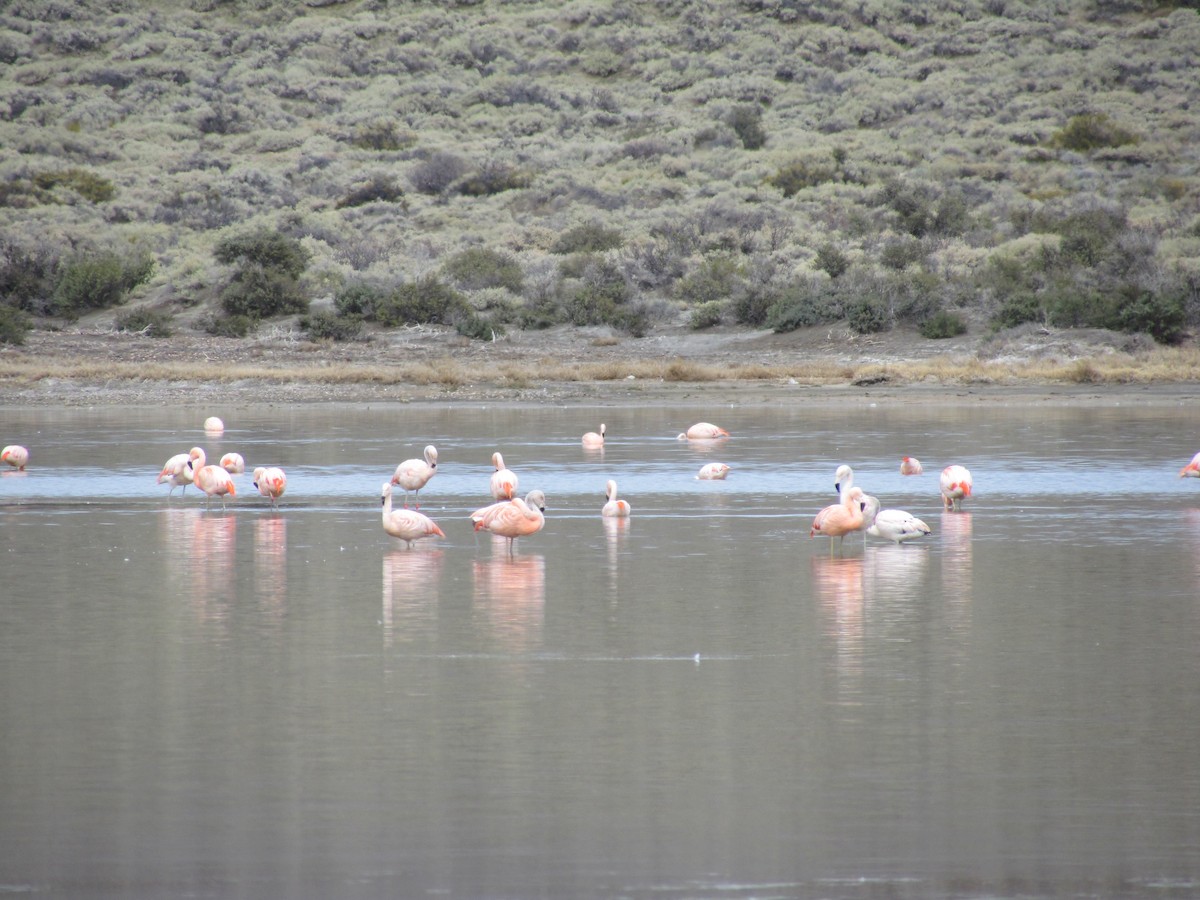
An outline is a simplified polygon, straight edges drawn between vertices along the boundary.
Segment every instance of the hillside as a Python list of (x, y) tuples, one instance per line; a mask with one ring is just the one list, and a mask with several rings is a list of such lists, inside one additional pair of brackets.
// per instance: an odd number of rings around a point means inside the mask
[[(50, 327), (77, 318), (102, 328), (129, 307), (156, 310), (175, 331), (221, 330), (238, 253), (217, 261), (218, 248), (257, 233), (293, 242), (303, 259), (293, 290), (315, 309), (367, 319), (370, 331), (420, 320), (442, 322), (476, 338), (568, 322), (642, 335), (667, 326), (793, 329), (846, 321), (855, 333), (967, 327), (973, 335), (1026, 322), (1147, 332), (1176, 343), (1200, 323), (1200, 16), (1192, 4), (943, 0), (922, 5), (886, 0), (662, 2), (216, 2), (138, 3), (131, 0), (15, 0), (0, 8), (0, 279), (3, 301)], [(116, 267), (111, 294), (71, 286), (101, 277), (78, 263), (97, 256)]]

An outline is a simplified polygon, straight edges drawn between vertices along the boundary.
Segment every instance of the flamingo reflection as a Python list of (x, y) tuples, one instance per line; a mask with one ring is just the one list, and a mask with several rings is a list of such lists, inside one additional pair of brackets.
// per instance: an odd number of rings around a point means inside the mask
[(823, 617), (823, 633), (833, 643), (835, 675), (841, 702), (854, 701), (861, 693), (861, 679), (863, 668), (865, 594), (864, 590), (863, 559), (859, 557), (828, 557), (817, 555), (811, 558), (814, 591)]
[(411, 642), (417, 635), (430, 633), (435, 629), (437, 617), (437, 604), (444, 554), (439, 548), (416, 553), (403, 549), (395, 549), (383, 555), (382, 570), (382, 617), (385, 645), (391, 647), (397, 639)]
[(618, 598), (619, 590), (618, 582), (620, 550), (631, 527), (631, 519), (627, 517), (621, 518), (604, 517), (602, 521), (606, 537), (607, 553), (607, 565), (609, 580), (609, 594), (614, 601)]
[(516, 651), (528, 650), (541, 644), (544, 621), (545, 587), (545, 559), (540, 555), (513, 557), (506, 552), (487, 560), (474, 561), (474, 604), (489, 632), (501, 643)]
[(286, 519), (278, 514), (255, 519), (253, 527), (255, 593), (261, 603), (275, 615), (281, 617), (285, 609), (287, 592), (286, 543)]
[(906, 548), (898, 544), (869, 546), (866, 551), (864, 573), (867, 596), (873, 600), (878, 599), (884, 601), (894, 600), (915, 601), (927, 592), (925, 577), (929, 556), (927, 548)]
[(970, 604), (973, 579), (972, 566), (972, 513), (944, 511), (941, 516), (942, 562), (943, 590), (948, 601)]
[(184, 597), (200, 622), (224, 623), (235, 595), (234, 570), (237, 518), (233, 516), (207, 516), (195, 508), (170, 508), (160, 512), (161, 527), (157, 530), (162, 538), (168, 581), (172, 594)]

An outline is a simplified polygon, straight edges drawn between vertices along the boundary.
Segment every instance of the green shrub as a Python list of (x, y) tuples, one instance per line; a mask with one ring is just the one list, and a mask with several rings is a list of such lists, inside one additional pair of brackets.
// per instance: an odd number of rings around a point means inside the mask
[(624, 241), (620, 231), (607, 228), (597, 223), (587, 223), (575, 226), (562, 233), (550, 247), (550, 253), (562, 255), (580, 253), (597, 253), (619, 248), (623, 245)]
[(71, 168), (62, 171), (37, 173), (32, 179), (35, 186), (45, 191), (52, 191), (60, 185), (73, 191), (81, 197), (93, 203), (107, 202), (115, 196), (115, 187), (112, 182), (84, 169)]
[(743, 104), (735, 107), (729, 114), (728, 123), (742, 143), (744, 149), (751, 150), (760, 149), (766, 143), (767, 135), (762, 125), (762, 108), (756, 105)]
[(991, 318), (991, 324), (993, 328), (1010, 328), (1029, 322), (1046, 321), (1046, 310), (1039, 298), (1034, 293), (1020, 292), (1005, 298), (999, 309)]
[(375, 175), (367, 181), (353, 189), (336, 203), (337, 208), (353, 208), (376, 202), (398, 203), (404, 205), (404, 193), (392, 177), (384, 175)]
[(366, 124), (358, 128), (350, 140), (351, 145), (360, 149), (380, 152), (387, 151), (399, 151), (411, 146), (416, 142), (416, 136), (410, 133), (401, 133), (395, 122), (385, 121)]
[(56, 253), (44, 246), (35, 244), (20, 244), (16, 240), (0, 239), (0, 296), (9, 305), (15, 306), (22, 310), (44, 316), (50, 312), (54, 275), (59, 263)]
[(140, 332), (152, 337), (170, 337), (173, 333), (173, 315), (167, 311), (145, 308), (126, 311), (117, 315), (114, 320), (116, 330), (124, 332)]
[(803, 161), (796, 161), (780, 168), (773, 176), (767, 179), (768, 183), (780, 190), (784, 197), (790, 197), (802, 190), (818, 186), (835, 179), (836, 171), (828, 165)]
[(842, 302), (832, 285), (824, 286), (800, 282), (792, 287), (769, 308), (765, 324), (776, 333), (784, 333), (800, 328), (832, 323), (842, 318)]
[(384, 297), (377, 307), (375, 315), (378, 322), (387, 327), (395, 327), (408, 324), (443, 324), (452, 325), (471, 312), (462, 295), (433, 276), (427, 276), (419, 280), (402, 285)]
[(834, 280), (846, 272), (850, 265), (850, 260), (841, 250), (832, 244), (826, 243), (817, 250), (815, 263), (817, 268), (825, 272)]
[(725, 304), (717, 299), (701, 303), (692, 310), (690, 317), (690, 328), (697, 330), (713, 327), (720, 324), (724, 315)]
[(859, 299), (850, 304), (847, 309), (847, 321), (850, 328), (858, 334), (868, 334), (877, 333), (889, 330), (892, 326), (892, 319), (886, 304), (881, 299), (868, 297)]
[(760, 327), (766, 324), (771, 307), (780, 299), (778, 293), (760, 285), (753, 285), (733, 297), (731, 309), (734, 319), (737, 323), (756, 327)]
[(886, 268), (899, 271), (921, 260), (926, 254), (925, 244), (920, 240), (907, 235), (886, 241), (880, 252), (880, 263)]
[(344, 317), (356, 316), (369, 320), (376, 319), (376, 311), (381, 301), (385, 298), (386, 294), (382, 289), (365, 282), (353, 282), (340, 289), (333, 298), (334, 305), (338, 314)]
[(505, 191), (527, 188), (533, 179), (526, 173), (504, 163), (487, 163), (475, 172), (464, 176), (455, 185), (457, 192), (465, 196), (491, 196)]
[(1080, 152), (1086, 152), (1096, 149), (1121, 146), (1140, 142), (1140, 137), (1135, 133), (1115, 123), (1104, 113), (1085, 113), (1071, 118), (1064, 127), (1050, 137), (1050, 146)]
[(460, 319), (455, 325), (456, 333), (474, 340), (491, 340), (506, 333), (503, 325), (492, 321), (475, 313), (471, 312)]
[(468, 168), (466, 162), (455, 154), (440, 152), (434, 154), (424, 161), (416, 165), (409, 173), (409, 181), (418, 192), (430, 195), (441, 194), (466, 173)]
[(201, 327), (210, 335), (222, 337), (244, 338), (258, 327), (258, 319), (243, 315), (222, 316), (210, 315), (201, 320)]
[(922, 322), (919, 328), (919, 333), (924, 337), (930, 339), (945, 339), (965, 334), (967, 330), (967, 324), (963, 317), (958, 313), (943, 310), (936, 313)]
[(298, 320), (299, 328), (312, 340), (350, 341), (358, 337), (363, 330), (363, 321), (357, 316), (339, 316), (327, 310), (323, 310), (303, 316)]
[(219, 242), (214, 250), (214, 256), (219, 262), (229, 265), (256, 266), (269, 270), (274, 270), (298, 278), (308, 266), (310, 254), (297, 240), (272, 229), (260, 229), (227, 238)]
[(479, 290), (489, 288), (504, 288), (513, 293), (520, 293), (523, 286), (523, 272), (518, 262), (508, 254), (485, 248), (470, 248), (454, 255), (443, 265), (442, 270), (446, 277), (462, 290)]
[(228, 316), (246, 316), (258, 319), (308, 312), (309, 301), (297, 278), (283, 271), (252, 265), (241, 269), (220, 292), (220, 303), (223, 310)]
[(30, 319), (23, 311), (5, 303), (0, 303), (0, 344), (23, 345), (30, 327)]
[(679, 280), (675, 289), (676, 297), (689, 304), (701, 304), (727, 299), (737, 292), (742, 283), (741, 270), (737, 260), (730, 255), (720, 254), (705, 258), (697, 270)]
[(1184, 298), (1182, 293), (1156, 293), (1130, 286), (1120, 290), (1114, 324), (1122, 332), (1149, 334), (1157, 343), (1176, 344), (1184, 339), (1186, 332), (1186, 322)]
[(51, 305), (51, 312), (73, 320), (86, 312), (110, 307), (122, 303), (129, 291), (148, 280), (153, 272), (155, 262), (147, 256), (126, 259), (112, 252), (107, 251), (93, 254), (79, 254), (68, 259), (59, 267)]

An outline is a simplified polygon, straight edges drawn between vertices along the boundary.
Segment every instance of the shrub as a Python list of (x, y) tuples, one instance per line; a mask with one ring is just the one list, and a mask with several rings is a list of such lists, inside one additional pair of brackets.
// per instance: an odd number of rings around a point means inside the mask
[(467, 165), (463, 159), (451, 153), (440, 152), (434, 154), (414, 167), (409, 174), (409, 181), (418, 192), (430, 195), (441, 194), (466, 173)]
[(0, 296), (9, 305), (15, 306), (24, 311), (44, 315), (49, 313), (51, 297), (53, 293), (53, 277), (58, 265), (57, 255), (50, 249), (39, 245), (22, 245), (13, 240), (0, 240)]
[(460, 319), (455, 325), (456, 333), (474, 340), (491, 340), (506, 333), (503, 325), (492, 321), (475, 313), (471, 312)]
[(1071, 118), (1064, 127), (1050, 137), (1050, 146), (1080, 152), (1087, 152), (1095, 149), (1120, 146), (1139, 143), (1140, 138), (1137, 134), (1115, 123), (1104, 113), (1085, 113)]
[(1006, 298), (999, 309), (991, 318), (991, 324), (993, 328), (1010, 328), (1029, 322), (1045, 321), (1046, 311), (1042, 303), (1035, 294), (1027, 292), (1019, 292)]
[(392, 177), (384, 175), (375, 175), (367, 181), (351, 190), (347, 195), (340, 199), (336, 205), (338, 209), (359, 207), (374, 202), (384, 202), (404, 204), (404, 193)]
[(892, 326), (891, 316), (886, 304), (878, 298), (869, 297), (860, 299), (850, 304), (847, 310), (847, 321), (850, 328), (858, 334), (871, 334), (889, 330)]
[(818, 248), (815, 262), (817, 268), (825, 272), (834, 280), (846, 272), (850, 265), (850, 260), (841, 250), (832, 244), (827, 243)]
[(210, 335), (222, 337), (244, 338), (257, 327), (258, 320), (244, 315), (219, 316), (209, 315), (200, 322), (202, 328)]
[(606, 228), (598, 223), (588, 223), (575, 226), (562, 233), (550, 247), (550, 252), (555, 254), (594, 253), (620, 248), (624, 242), (622, 235), (618, 230)]
[(488, 196), (511, 190), (527, 188), (532, 180), (530, 176), (513, 167), (503, 163), (486, 163), (477, 171), (460, 179), (455, 188), (463, 196)]
[(29, 318), (23, 311), (5, 303), (0, 303), (0, 343), (18, 346), (23, 345), (30, 326)]
[(518, 262), (508, 254), (485, 248), (470, 248), (453, 255), (443, 266), (443, 273), (461, 290), (479, 290), (489, 288), (504, 288), (513, 293), (519, 293), (523, 286), (523, 272)]
[(173, 333), (173, 315), (165, 310), (158, 310), (145, 308), (123, 312), (115, 317), (114, 324), (116, 330), (124, 332), (140, 332), (152, 337), (170, 337)]
[(36, 174), (33, 178), (34, 185), (43, 190), (50, 191), (60, 185), (69, 188), (85, 199), (93, 203), (107, 202), (115, 196), (115, 187), (112, 182), (84, 169), (73, 168), (55, 172), (44, 172)]
[(814, 187), (833, 180), (837, 175), (831, 166), (801, 161), (796, 161), (780, 168), (775, 175), (767, 179), (768, 183), (780, 190), (785, 197), (790, 197), (802, 190)]
[(1186, 322), (1184, 298), (1182, 293), (1156, 293), (1129, 286), (1120, 292), (1114, 324), (1119, 330), (1129, 333), (1147, 333), (1159, 343), (1168, 344), (1179, 343), (1185, 337)]
[(735, 107), (729, 114), (728, 123), (742, 143), (744, 149), (751, 150), (760, 149), (766, 143), (767, 137), (765, 130), (762, 125), (762, 108), (756, 105), (743, 104)]
[(284, 271), (255, 265), (243, 267), (220, 292), (220, 301), (223, 311), (230, 316), (245, 316), (258, 319), (308, 312), (309, 299), (302, 289), (297, 278)]
[(765, 324), (777, 333), (783, 333), (805, 327), (831, 323), (839, 320), (842, 316), (842, 305), (839, 297), (831, 285), (801, 281), (794, 285), (771, 306), (767, 314)]
[(354, 282), (340, 289), (333, 298), (334, 305), (338, 314), (344, 317), (356, 316), (370, 320), (375, 319), (377, 308), (386, 295), (384, 291), (377, 287), (365, 282)]
[(300, 242), (277, 231), (268, 229), (259, 229), (254, 231), (227, 238), (219, 242), (214, 250), (214, 256), (220, 262), (227, 265), (238, 264), (246, 266), (255, 265), (264, 269), (275, 270), (298, 278), (308, 265), (310, 255)]
[(925, 254), (925, 245), (921, 240), (908, 236), (904, 236), (889, 240), (884, 244), (880, 252), (880, 263), (887, 268), (899, 271), (921, 260)]
[(413, 145), (417, 138), (410, 133), (401, 133), (394, 122), (386, 121), (380, 121), (362, 126), (357, 129), (350, 141), (351, 145), (357, 148), (372, 151), (399, 151)]
[(690, 316), (690, 324), (691, 328), (698, 330), (715, 326), (720, 324), (724, 315), (725, 304), (718, 300), (712, 300), (700, 304), (693, 309)]
[(427, 276), (417, 281), (404, 284), (382, 299), (376, 309), (376, 320), (389, 328), (409, 324), (453, 324), (471, 311), (462, 295), (433, 276)]
[(966, 322), (960, 314), (943, 310), (936, 313), (920, 324), (919, 333), (924, 337), (930, 339), (944, 339), (954, 337), (966, 333), (967, 329)]
[(299, 317), (298, 323), (302, 331), (312, 340), (348, 341), (358, 337), (362, 333), (363, 321), (357, 316), (339, 316), (327, 309)]
[(86, 312), (109, 307), (121, 303), (130, 290), (148, 280), (153, 271), (154, 261), (147, 256), (125, 259), (115, 253), (106, 251), (94, 254), (80, 254), (66, 260), (59, 268), (50, 309), (55, 314), (74, 319)]
[(696, 271), (683, 278), (677, 283), (675, 293), (678, 298), (689, 304), (703, 304), (729, 298), (737, 291), (741, 284), (741, 269), (736, 260), (728, 255), (723, 254), (707, 257)]

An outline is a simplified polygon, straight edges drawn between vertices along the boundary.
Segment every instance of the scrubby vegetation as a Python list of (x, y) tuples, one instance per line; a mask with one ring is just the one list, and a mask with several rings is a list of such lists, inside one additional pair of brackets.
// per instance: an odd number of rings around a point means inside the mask
[(667, 321), (703, 329), (724, 323), (785, 331), (840, 321), (862, 335), (903, 327), (932, 340), (1035, 323), (1136, 332), (1177, 343), (1200, 327), (1200, 118), (1193, 81), (1200, 54), (1200, 16), (1195, 3), (979, 0), (915, 4), (884, 0), (662, 2), (325, 3), (87, 0), (51, 4), (14, 0), (0, 12), (0, 340), (15, 344), (31, 322), (70, 320), (115, 306), (114, 325), (132, 331), (191, 328), (244, 337), (267, 318), (287, 316), (313, 339), (349, 340), (367, 329), (434, 323), (479, 340), (554, 324), (605, 325), (638, 336)]

